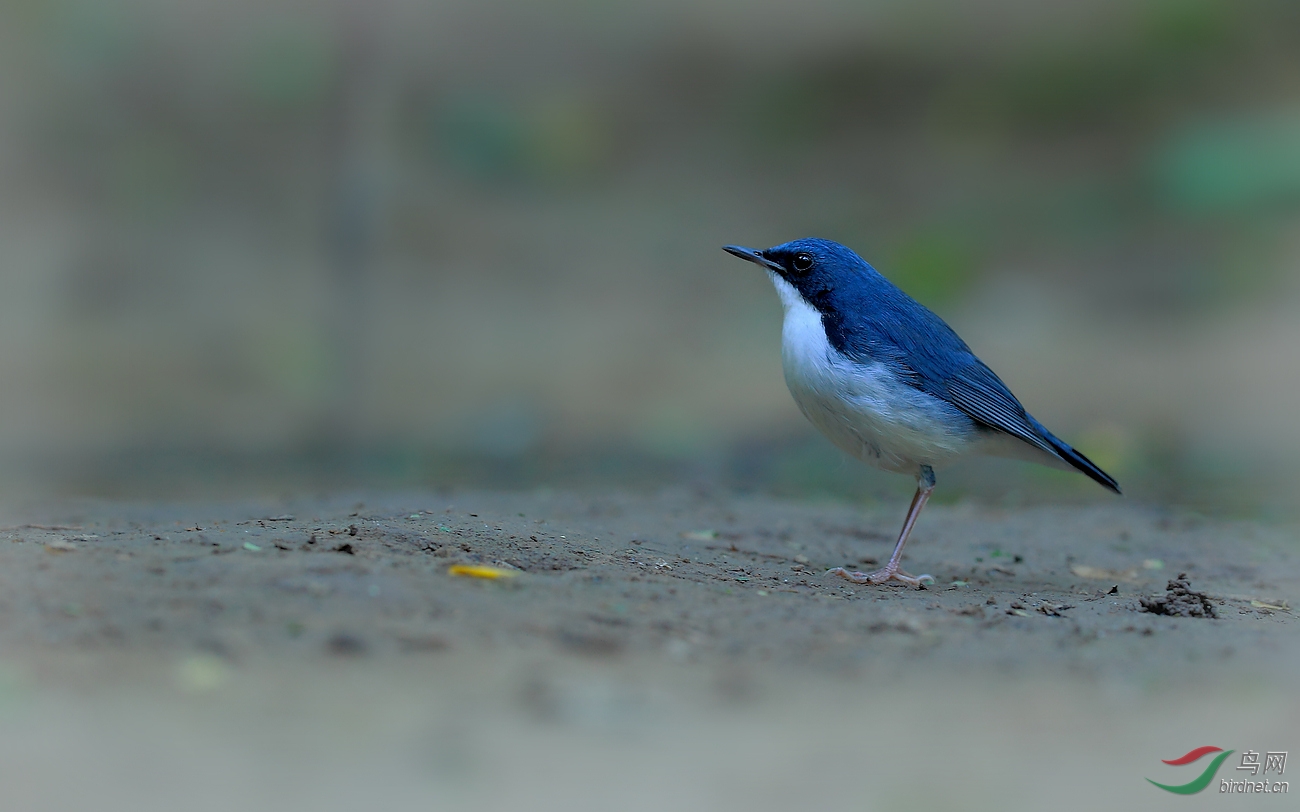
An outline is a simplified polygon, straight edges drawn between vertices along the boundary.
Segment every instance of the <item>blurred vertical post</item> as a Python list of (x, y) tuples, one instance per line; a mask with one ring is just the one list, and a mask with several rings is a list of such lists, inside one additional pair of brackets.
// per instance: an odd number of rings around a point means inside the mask
[(361, 446), (367, 361), (366, 326), (371, 318), (370, 276), (374, 265), (380, 189), (378, 129), (380, 99), (376, 45), (385, 9), (382, 3), (352, 1), (340, 4), (336, 17), (338, 66), (326, 117), (324, 160), (327, 180), (324, 213), (324, 261), (329, 293), (324, 334), (329, 344), (327, 393), (313, 441), (322, 450), (354, 455)]

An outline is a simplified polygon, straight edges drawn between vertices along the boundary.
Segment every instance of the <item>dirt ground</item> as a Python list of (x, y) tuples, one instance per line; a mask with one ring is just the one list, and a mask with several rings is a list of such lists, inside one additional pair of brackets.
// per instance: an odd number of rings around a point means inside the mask
[[(357, 494), (326, 499), (214, 504), (68, 503), (9, 512), (0, 533), (0, 784), (9, 809), (354, 809), (359, 808), (774, 809), (837, 805), (863, 809), (1186, 808), (1190, 799), (1163, 793), (1144, 782), (1191, 779), (1160, 763), (1205, 743), (1240, 750), (1300, 750), (1300, 631), (1291, 608), (1300, 596), (1300, 542), (1295, 527), (1212, 520), (1118, 501), (1108, 506), (1001, 510), (970, 504), (928, 507), (908, 549), (906, 568), (936, 577), (930, 589), (859, 586), (824, 575), (833, 566), (865, 567), (887, 559), (905, 503), (859, 507), (691, 492), (633, 495), (543, 492)], [(492, 580), (450, 574), (454, 565), (491, 565), (513, 576)], [(1182, 572), (1191, 586), (1170, 602), (1166, 584)], [(1194, 800), (1202, 806), (1228, 803), (1212, 789)], [(1257, 796), (1253, 802), (1283, 808), (1286, 798)]]

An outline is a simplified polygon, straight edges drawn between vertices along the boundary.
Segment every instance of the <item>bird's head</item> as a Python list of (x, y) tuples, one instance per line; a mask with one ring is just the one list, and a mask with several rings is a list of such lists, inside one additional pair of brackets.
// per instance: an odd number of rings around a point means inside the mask
[[(834, 291), (859, 284), (874, 273), (869, 265), (850, 249), (832, 241), (814, 238), (805, 238), (762, 250), (733, 245), (725, 246), (724, 251), (760, 266), (770, 273), (783, 299), (795, 292), (804, 301), (823, 311)], [(784, 289), (782, 283), (789, 286), (792, 290)]]

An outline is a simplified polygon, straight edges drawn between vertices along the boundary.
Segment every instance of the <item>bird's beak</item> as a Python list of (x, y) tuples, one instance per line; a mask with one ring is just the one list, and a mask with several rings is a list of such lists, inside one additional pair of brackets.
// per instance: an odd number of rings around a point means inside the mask
[(723, 250), (735, 256), (758, 265), (768, 270), (780, 274), (783, 270), (780, 265), (767, 258), (762, 251), (745, 247), (733, 245), (723, 246)]

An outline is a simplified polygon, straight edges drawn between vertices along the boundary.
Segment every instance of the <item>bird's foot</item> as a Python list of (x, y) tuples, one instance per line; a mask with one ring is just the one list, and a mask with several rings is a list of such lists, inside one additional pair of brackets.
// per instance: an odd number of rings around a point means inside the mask
[(902, 571), (896, 563), (870, 573), (850, 572), (841, 566), (828, 570), (827, 575), (837, 575), (847, 580), (860, 584), (882, 585), (891, 580), (895, 580), (914, 587), (920, 588), (927, 582), (933, 584), (936, 580), (930, 575), (913, 576)]

